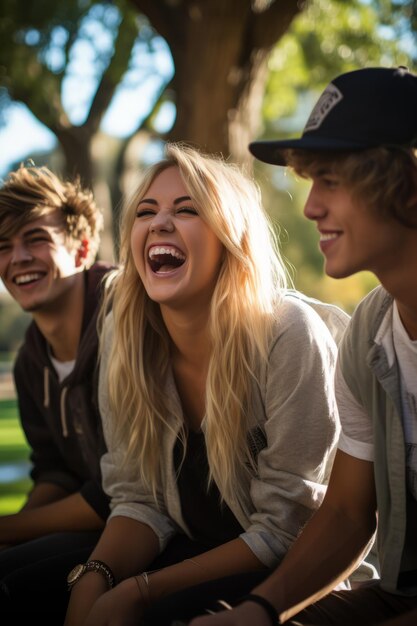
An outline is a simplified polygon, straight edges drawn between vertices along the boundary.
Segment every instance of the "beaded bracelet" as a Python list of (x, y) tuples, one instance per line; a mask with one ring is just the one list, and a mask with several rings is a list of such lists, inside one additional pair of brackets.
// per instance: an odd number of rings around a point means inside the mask
[(272, 626), (276, 626), (279, 622), (278, 612), (272, 604), (267, 600), (263, 597), (259, 595), (251, 593), (239, 599), (238, 604), (241, 604), (245, 602), (251, 602), (255, 603), (264, 608), (268, 615), (270, 619)]

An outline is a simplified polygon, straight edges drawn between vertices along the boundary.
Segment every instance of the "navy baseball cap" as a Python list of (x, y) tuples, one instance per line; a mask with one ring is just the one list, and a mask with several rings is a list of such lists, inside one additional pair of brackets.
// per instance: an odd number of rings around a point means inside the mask
[(349, 72), (338, 76), (327, 86), (313, 109), (300, 138), (278, 141), (257, 141), (250, 143), (249, 149), (253, 156), (264, 162), (279, 165), (286, 165), (285, 149), (298, 149), (314, 151), (356, 151), (379, 146), (402, 147), (410, 148), (417, 147), (417, 76), (411, 73), (404, 67), (398, 68), (366, 68)]

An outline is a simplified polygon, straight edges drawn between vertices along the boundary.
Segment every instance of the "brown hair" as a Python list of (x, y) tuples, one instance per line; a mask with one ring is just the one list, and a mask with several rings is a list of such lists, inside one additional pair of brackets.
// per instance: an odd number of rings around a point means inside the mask
[(305, 178), (311, 178), (319, 175), (324, 171), (337, 175), (352, 193), (353, 198), (359, 199), (382, 217), (394, 218), (406, 226), (413, 228), (417, 228), (417, 156), (415, 150), (398, 148), (379, 147), (361, 151), (349, 152), (318, 152), (299, 150), (287, 150), (286, 155), (287, 163), (299, 175)]
[(82, 187), (78, 178), (71, 182), (61, 180), (46, 167), (28, 167), (23, 166), (9, 174), (0, 190), (0, 236), (9, 237), (27, 223), (50, 213), (57, 213), (66, 234), (66, 242), (70, 250), (77, 247), (82, 239), (88, 239), (89, 244), (86, 262), (87, 267), (93, 263), (96, 256), (100, 240), (100, 233), (103, 227), (103, 218), (102, 213), (95, 203), (92, 192)]

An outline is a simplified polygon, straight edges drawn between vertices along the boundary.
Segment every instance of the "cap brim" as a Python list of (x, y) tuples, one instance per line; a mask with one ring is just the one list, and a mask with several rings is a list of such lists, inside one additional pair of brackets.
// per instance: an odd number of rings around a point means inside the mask
[(335, 151), (362, 150), (368, 147), (357, 143), (340, 140), (314, 136), (310, 137), (307, 135), (298, 139), (294, 139), (278, 141), (256, 141), (249, 144), (249, 150), (255, 158), (266, 163), (285, 166), (287, 163), (285, 151), (289, 149), (294, 149), (314, 151)]
[(287, 163), (285, 156), (285, 150), (299, 147), (300, 140), (290, 140), (286, 141), (256, 141), (249, 144), (249, 150), (255, 158), (266, 163), (285, 166)]

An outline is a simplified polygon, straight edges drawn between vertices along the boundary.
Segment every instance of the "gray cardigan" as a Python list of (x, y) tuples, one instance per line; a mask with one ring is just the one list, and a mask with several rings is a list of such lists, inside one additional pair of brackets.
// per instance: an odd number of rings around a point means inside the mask
[(391, 342), (390, 351), (394, 353), (392, 342), (392, 297), (380, 286), (375, 289), (358, 305), (340, 347), (339, 356), (343, 377), (352, 394), (372, 418), (374, 445), (374, 468), (378, 513), (378, 531), (377, 536), (378, 554), (381, 570), (381, 586), (388, 592), (417, 595), (417, 584), (403, 587), (397, 583), (400, 572), (414, 572), (414, 580), (417, 581), (417, 503), (407, 492), (405, 450), (400, 389), (400, 373), (396, 358), (390, 366), (382, 341), (383, 336)]
[[(259, 385), (254, 384), (252, 398), (252, 428), (260, 427), (265, 436), (266, 444), (257, 456), (257, 473), (249, 480), (242, 474), (240, 478), (246, 496), (240, 501), (235, 497), (226, 501), (228, 505), (245, 531), (241, 536), (260, 561), (269, 567), (274, 567), (283, 557), (309, 518), (322, 502), (336, 449), (339, 431), (339, 423), (333, 383), (337, 346), (322, 317), (328, 322), (337, 339), (347, 324), (348, 316), (336, 307), (305, 298), (300, 294), (293, 292), (284, 297), (270, 348), (268, 363), (259, 370)], [(108, 353), (112, 336), (112, 319), (110, 314), (106, 326), (106, 343), (100, 371), (99, 400), (108, 451), (102, 459), (102, 468), (104, 489), (111, 498), (111, 516), (124, 516), (138, 520), (150, 526), (158, 537), (162, 551), (174, 533), (181, 532), (191, 536), (182, 516), (173, 463), (173, 448), (181, 423), (177, 416), (183, 414), (172, 375), (167, 382), (167, 389), (171, 404), (170, 411), (171, 428), (165, 431), (160, 452), (161, 478), (157, 507), (150, 492), (144, 488), (135, 467), (120, 464), (126, 450), (115, 448), (109, 425), (117, 416), (112, 416), (108, 403), (106, 376)]]

